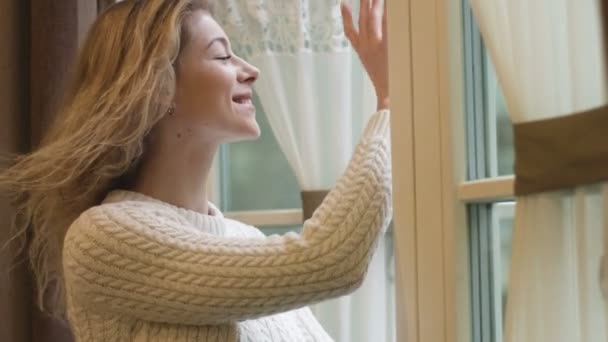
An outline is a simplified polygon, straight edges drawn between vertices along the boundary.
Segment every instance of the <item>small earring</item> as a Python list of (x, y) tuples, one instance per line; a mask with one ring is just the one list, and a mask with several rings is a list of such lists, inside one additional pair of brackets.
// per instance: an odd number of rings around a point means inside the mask
[(170, 106), (167, 110), (166, 114), (170, 116), (173, 116), (175, 111), (175, 107), (174, 106)]

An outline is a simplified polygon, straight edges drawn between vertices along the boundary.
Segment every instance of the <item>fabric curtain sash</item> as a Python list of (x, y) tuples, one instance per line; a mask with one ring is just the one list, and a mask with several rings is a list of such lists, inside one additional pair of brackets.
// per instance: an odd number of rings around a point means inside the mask
[(515, 146), (515, 194), (519, 196), (570, 188), (608, 180), (608, 105), (572, 115), (530, 122), (521, 123), (514, 126)]
[(303, 221), (305, 221), (310, 218), (311, 218), (314, 212), (320, 205), (323, 201), (329, 191), (323, 190), (318, 191), (302, 191), (301, 193), (303, 213)]

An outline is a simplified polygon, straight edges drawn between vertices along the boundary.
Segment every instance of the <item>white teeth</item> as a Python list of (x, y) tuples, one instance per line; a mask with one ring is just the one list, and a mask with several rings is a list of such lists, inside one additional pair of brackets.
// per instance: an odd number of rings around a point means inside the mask
[(233, 97), (233, 102), (240, 104), (250, 104), (252, 103), (252, 99), (250, 96), (246, 95), (237, 95)]

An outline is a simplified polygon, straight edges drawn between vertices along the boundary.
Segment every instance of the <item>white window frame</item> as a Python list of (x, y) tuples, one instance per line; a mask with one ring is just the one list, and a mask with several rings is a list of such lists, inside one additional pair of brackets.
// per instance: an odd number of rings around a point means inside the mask
[(392, 140), (393, 146), (393, 162), (396, 252), (398, 341), (434, 342), (439, 341), (472, 342), (471, 287), (466, 204), (493, 202), (513, 199), (513, 176), (499, 177), (470, 182), (466, 181), (465, 115), (464, 110), (463, 5), (461, 0), (391, 0), (389, 4), (390, 67), (391, 73)]
[[(470, 182), (466, 181), (466, 160), (464, 114), (463, 8), (461, 0), (389, 0), (390, 81), (393, 159), (394, 233), (395, 252), (397, 341), (420, 342), (470, 342), (472, 338), (469, 252), (466, 204), (500, 201), (513, 198), (513, 176), (500, 177)], [(226, 212), (226, 217), (257, 226), (294, 226), (302, 223), (302, 209)], [(210, 179), (210, 198), (219, 204), (219, 169), (215, 166)]]

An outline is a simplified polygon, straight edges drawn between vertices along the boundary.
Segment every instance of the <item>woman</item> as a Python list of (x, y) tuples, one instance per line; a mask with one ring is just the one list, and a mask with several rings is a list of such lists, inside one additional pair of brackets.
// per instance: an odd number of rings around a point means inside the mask
[(195, 0), (125, 0), (108, 9), (95, 22), (80, 55), (72, 88), (52, 129), (39, 149), (21, 158), (0, 176), (0, 184), (13, 192), (18, 211), (16, 226), (24, 239), (26, 226), (33, 225), (29, 251), (40, 295), (39, 304), (43, 307), (52, 291), (56, 295), (53, 309), (63, 302), (74, 334), (79, 341), (331, 341), (306, 306), (351, 292), (361, 284), (377, 240), (390, 219), (391, 197), (386, 30), (382, 0), (363, 0), (358, 31), (354, 26), (349, 5), (342, 5), (345, 31), (374, 83), (378, 98), (378, 111), (372, 117), (344, 176), (299, 234), (265, 237), (258, 229), (224, 218), (217, 208), (207, 201), (206, 181), (214, 154), (220, 144), (255, 138), (260, 134), (251, 100), (253, 86), (259, 70), (233, 54), (227, 37), (211, 15), (207, 3)]

